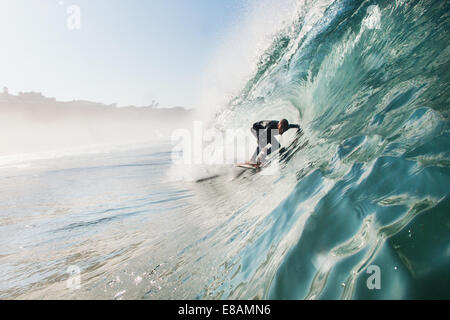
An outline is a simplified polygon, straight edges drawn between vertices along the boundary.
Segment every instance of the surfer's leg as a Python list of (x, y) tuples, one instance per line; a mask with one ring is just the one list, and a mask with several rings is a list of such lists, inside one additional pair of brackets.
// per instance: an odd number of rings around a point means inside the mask
[(255, 129), (251, 128), (251, 131), (254, 136), (258, 141), (259, 139), (258, 133)]
[(251, 131), (253, 135), (254, 135), (257, 140), (257, 146), (255, 151), (250, 160), (251, 163), (255, 163), (256, 161), (256, 159), (260, 152), (260, 141), (258, 133), (259, 132), (252, 128)]
[(274, 137), (272, 137), (271, 140), (271, 146), (269, 150), (268, 151), (267, 155), (269, 155), (273, 152), (275, 152), (279, 149), (280, 145), (279, 141)]
[(259, 143), (253, 155), (250, 160), (251, 163), (255, 163), (256, 161), (256, 159), (260, 152)]

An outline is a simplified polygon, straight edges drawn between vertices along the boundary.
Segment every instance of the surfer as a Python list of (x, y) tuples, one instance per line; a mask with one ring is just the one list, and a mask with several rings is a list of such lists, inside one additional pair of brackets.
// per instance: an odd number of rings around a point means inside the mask
[(285, 119), (283, 119), (279, 121), (273, 120), (265, 120), (254, 123), (251, 129), (252, 134), (254, 135), (257, 140), (258, 145), (249, 163), (248, 164), (259, 166), (264, 159), (265, 155), (269, 155), (273, 152), (277, 151), (280, 145), (278, 141), (275, 137), (276, 134), (283, 135), (288, 129), (295, 128), (300, 131), (300, 126), (296, 124), (291, 124)]

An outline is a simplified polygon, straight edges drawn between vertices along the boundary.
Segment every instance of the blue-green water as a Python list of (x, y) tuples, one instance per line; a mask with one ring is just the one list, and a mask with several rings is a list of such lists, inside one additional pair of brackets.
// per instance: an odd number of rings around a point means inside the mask
[[(1, 248), (0, 297), (4, 298), (211, 299), (391, 299), (450, 298), (450, 204), (449, 57), (449, 3), (445, 1), (308, 1), (295, 20), (274, 36), (271, 46), (261, 57), (256, 71), (236, 97), (218, 112), (213, 124), (217, 128), (237, 127), (247, 128), (257, 119), (286, 117), (302, 126), (304, 132), (295, 155), (274, 175), (258, 174), (231, 180), (224, 176), (202, 183), (172, 179), (171, 144), (112, 151), (87, 156), (68, 155), (53, 161), (23, 161), (14, 167), (6, 165), (1, 169), (0, 202), (0, 230)], [(81, 287), (77, 290), (67, 289), (67, 267), (77, 265), (81, 271)], [(370, 289), (368, 285), (374, 265), (379, 272), (381, 287)]]
[[(262, 271), (271, 280), (259, 292), (259, 296), (280, 299), (326, 298), (387, 299), (450, 298), (450, 271), (449, 154), (449, 31), (449, 3), (441, 1), (335, 1), (321, 7), (320, 16), (313, 24), (304, 16), (280, 33), (261, 60), (258, 71), (232, 105), (223, 120), (254, 119), (252, 113), (269, 113), (274, 118), (298, 114), (295, 120), (301, 123), (306, 133), (303, 138), (308, 144), (286, 165), (285, 174), (296, 174), (298, 181), (293, 191), (271, 212), (266, 221), (270, 226), (254, 243), (243, 250), (239, 259), (243, 272), (231, 284), (247, 283), (242, 292), (252, 292), (247, 297), (258, 295), (257, 288), (249, 290)], [(371, 265), (379, 265), (382, 279), (381, 290), (369, 290), (367, 267)], [(288, 237), (290, 242), (282, 256), (269, 271), (267, 265)], [(230, 290), (225, 294), (231, 297), (243, 296), (238, 290)], [(309, 9), (318, 9), (319, 1)]]

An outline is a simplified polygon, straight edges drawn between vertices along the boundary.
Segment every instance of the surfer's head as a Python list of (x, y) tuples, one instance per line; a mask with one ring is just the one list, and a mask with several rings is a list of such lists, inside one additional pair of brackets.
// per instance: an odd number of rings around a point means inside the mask
[(281, 135), (289, 129), (289, 124), (287, 120), (285, 119), (281, 119), (283, 120), (279, 121), (278, 126), (279, 134)]

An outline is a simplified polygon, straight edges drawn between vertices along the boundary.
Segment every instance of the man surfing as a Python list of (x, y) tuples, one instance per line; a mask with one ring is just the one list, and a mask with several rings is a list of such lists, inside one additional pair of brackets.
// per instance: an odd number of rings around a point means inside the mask
[(295, 128), (300, 131), (300, 126), (296, 124), (291, 124), (285, 119), (279, 121), (273, 120), (265, 120), (254, 123), (251, 129), (252, 134), (254, 135), (257, 140), (258, 145), (250, 161), (245, 164), (251, 166), (256, 169), (260, 167), (266, 156), (270, 155), (273, 152), (277, 151), (280, 145), (278, 141), (275, 137), (275, 135), (283, 135), (288, 129)]

